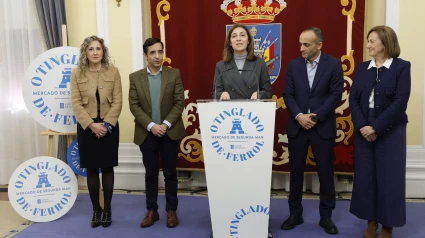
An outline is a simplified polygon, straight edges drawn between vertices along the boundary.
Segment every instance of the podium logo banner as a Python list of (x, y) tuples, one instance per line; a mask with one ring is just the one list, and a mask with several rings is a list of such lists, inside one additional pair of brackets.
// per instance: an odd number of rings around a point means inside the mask
[(211, 144), (218, 154), (227, 160), (231, 161), (235, 161), (243, 162), (252, 159), (258, 155), (264, 145), (264, 134), (265, 128), (260, 119), (254, 112), (244, 110), (244, 108), (228, 108), (217, 115), (213, 120), (210, 127), (211, 137)]
[(246, 219), (252, 218), (255, 216), (262, 215), (266, 215), (268, 218), (270, 210), (269, 207), (260, 205), (256, 205), (254, 206), (250, 206), (249, 208), (245, 209), (243, 208), (239, 210), (241, 211), (236, 212), (232, 219), (230, 223), (230, 233), (231, 237), (238, 238), (249, 237), (250, 235), (249, 233), (245, 234), (241, 234), (241, 230), (249, 230), (247, 229), (241, 229), (244, 225), (243, 221), (246, 216), (248, 218)]
[(198, 108), (203, 146), (203, 152), (208, 190), (208, 195), (212, 226), (214, 237), (226, 238), (267, 237), (268, 228), (272, 164), (276, 101), (226, 101), (224, 102), (205, 102), (198, 103)]
[(30, 159), (20, 165), (14, 172), (11, 177), (9, 182), (8, 193), (9, 199), (12, 206), (17, 213), (26, 219), (36, 222), (47, 222), (55, 220), (66, 214), (72, 207), (76, 199), (78, 192), (78, 186), (77, 179), (70, 167), (59, 159), (51, 157), (44, 156)]
[(70, 82), (72, 69), (78, 67), (79, 49), (74, 47), (58, 47), (47, 51), (38, 56), (27, 69), (22, 87), (23, 87), (23, 95), (26, 106), (28, 110), (35, 120), (45, 127), (58, 132), (75, 132), (76, 128), (77, 120), (72, 111), (70, 91)]

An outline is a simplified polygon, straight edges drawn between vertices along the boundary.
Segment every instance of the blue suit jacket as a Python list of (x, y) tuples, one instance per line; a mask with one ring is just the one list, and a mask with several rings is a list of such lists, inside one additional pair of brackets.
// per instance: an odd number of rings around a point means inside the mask
[(288, 123), (287, 133), (288, 137), (296, 137), (301, 126), (295, 118), (300, 113), (307, 114), (309, 108), (311, 113), (316, 113), (319, 120), (316, 126), (318, 132), (321, 137), (327, 139), (336, 137), (336, 119), (335, 110), (341, 102), (344, 81), (341, 60), (321, 52), (321, 56), (319, 62), (311, 89), (309, 85), (305, 59), (301, 57), (295, 59), (290, 62), (287, 69), (283, 94), (284, 99), (291, 116)]
[[(356, 69), (356, 74), (350, 91), (349, 102), (350, 108), (355, 129), (358, 130), (365, 126), (369, 125), (373, 127), (378, 135), (381, 136), (391, 129), (392, 125), (402, 124), (408, 122), (406, 111), (411, 89), (411, 81), (410, 62), (398, 58), (394, 58), (390, 68), (380, 67), (379, 82), (376, 81), (377, 75), (376, 68), (367, 69), (371, 61), (367, 61), (359, 64)], [(368, 123), (367, 118), (369, 107), (369, 96), (374, 87), (374, 107), (376, 119), (372, 124)]]

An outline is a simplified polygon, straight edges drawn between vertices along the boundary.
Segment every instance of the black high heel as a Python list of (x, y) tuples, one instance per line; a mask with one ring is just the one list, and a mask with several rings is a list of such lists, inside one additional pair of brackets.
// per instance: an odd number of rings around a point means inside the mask
[(93, 216), (91, 222), (91, 227), (94, 228), (99, 227), (97, 226), (101, 225), (101, 219), (102, 209), (98, 210), (94, 210), (93, 212)]
[(106, 228), (107, 227), (109, 227), (112, 223), (112, 221), (111, 210), (103, 210), (102, 217), (101, 225)]

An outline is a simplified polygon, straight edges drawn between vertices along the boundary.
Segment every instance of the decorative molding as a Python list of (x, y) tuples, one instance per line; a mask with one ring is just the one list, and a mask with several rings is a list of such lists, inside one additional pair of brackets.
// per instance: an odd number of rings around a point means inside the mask
[[(425, 151), (425, 83), (424, 83), (423, 94), (423, 108), (422, 123), (423, 121), (422, 130), (422, 147)], [(424, 81), (425, 82), (425, 53), (424, 56), (424, 68), (423, 66), (424, 72), (424, 78), (423, 83)], [(425, 156), (421, 157), (424, 158), (425, 158)]]
[(134, 144), (130, 143), (121, 143), (119, 147), (119, 166), (114, 168), (115, 175), (114, 188), (116, 189), (139, 190), (145, 190), (145, 185), (144, 180), (145, 170), (142, 159), (142, 155), (139, 149), (139, 147)]
[[(422, 145), (415, 145), (407, 146), (406, 176), (406, 197), (425, 197), (425, 97), (424, 98), (423, 104), (422, 131)], [(385, 24), (391, 27), (399, 35), (400, 17), (400, 0), (386, 0)], [(423, 91), (425, 95), (425, 84)], [(425, 77), (425, 71), (424, 74)]]
[[(423, 110), (422, 123), (423, 121), (422, 130), (422, 145), (410, 146), (407, 147), (406, 177), (406, 195), (408, 198), (413, 197), (425, 197), (425, 97), (423, 99)], [(424, 81), (425, 83), (425, 62), (424, 64)], [(425, 95), (425, 85), (424, 83), (423, 95)], [(424, 56), (424, 63), (425, 61), (425, 54)]]
[(98, 37), (103, 38), (106, 46), (108, 47), (110, 52), (111, 52), (110, 45), (109, 22), (108, 1), (109, 0), (96, 0), (96, 4), (97, 24), (97, 28), (98, 34), (97, 32)]
[[(121, 143), (119, 149), (119, 166), (115, 168), (115, 189), (141, 190), (145, 189), (144, 179), (145, 171), (142, 160), (142, 155), (137, 145), (126, 143)], [(408, 146), (407, 150), (406, 189), (406, 195), (408, 198), (419, 197), (425, 197), (425, 148), (421, 146)], [(283, 188), (289, 191), (289, 175), (285, 174), (274, 174), (272, 181), (272, 188), (279, 189)], [(206, 186), (206, 181), (204, 172), (193, 172), (193, 179), (191, 182), (179, 185), (179, 187), (202, 187)], [(319, 187), (317, 175), (305, 175), (307, 176), (305, 180), (309, 183), (303, 188), (311, 187), (312, 190), (318, 192)], [(335, 179), (336, 191), (351, 191), (353, 185), (337, 182), (339, 181)], [(159, 183), (159, 187), (164, 187), (164, 180), (161, 172), (160, 174)], [(80, 182), (80, 186), (84, 186), (85, 182)]]
[(386, 5), (385, 20), (385, 24), (390, 27), (398, 34), (399, 32), (400, 9), (400, 0), (386, 0)]
[(407, 148), (407, 160), (411, 163), (415, 164), (420, 163), (424, 163), (425, 165), (425, 154), (424, 156), (425, 151), (425, 147), (422, 145), (408, 145)]
[(131, 27), (132, 41), (132, 62), (133, 72), (137, 71), (145, 67), (144, 63), (143, 54), (143, 48), (144, 30), (143, 17), (142, 1), (138, 0), (130, 0)]

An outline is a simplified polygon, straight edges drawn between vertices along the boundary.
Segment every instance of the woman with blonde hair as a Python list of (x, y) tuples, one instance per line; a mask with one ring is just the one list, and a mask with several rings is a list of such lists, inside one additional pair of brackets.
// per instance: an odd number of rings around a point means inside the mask
[[(122, 95), (121, 80), (119, 72), (117, 68), (110, 64), (110, 59), (108, 49), (104, 44), (104, 40), (96, 36), (86, 37), (80, 48), (80, 54), (78, 67), (72, 71), (71, 80), (71, 97), (73, 110), (78, 122), (77, 127), (77, 135), (80, 158), (80, 166), (87, 169), (87, 183), (90, 196), (93, 207), (93, 216), (90, 224), (94, 228), (100, 225), (107, 227), (111, 225), (112, 221), (111, 208), (114, 180), (114, 171), (113, 167), (118, 165), (119, 126), (118, 120), (122, 107)], [(104, 200), (104, 209), (102, 209), (99, 203), (99, 189), (100, 187), (99, 168), (102, 173), (102, 181)]]

